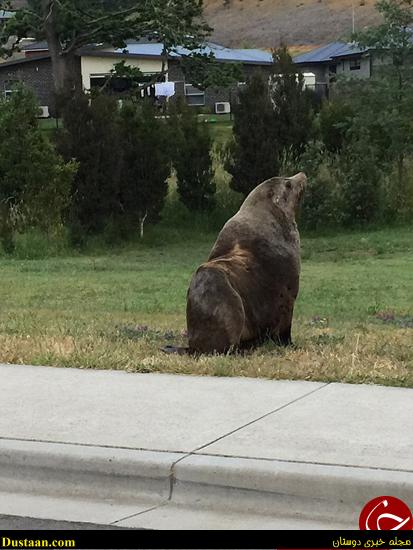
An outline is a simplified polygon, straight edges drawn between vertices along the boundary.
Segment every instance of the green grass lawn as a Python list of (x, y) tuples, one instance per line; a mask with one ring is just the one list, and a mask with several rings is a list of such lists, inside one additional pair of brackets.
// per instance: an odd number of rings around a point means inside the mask
[[(229, 115), (199, 115), (199, 121), (208, 125), (211, 135), (214, 141), (220, 144), (224, 144), (231, 136), (233, 123)], [(51, 136), (57, 127), (61, 128), (63, 127), (63, 123), (60, 119), (57, 126), (56, 119), (52, 118), (47, 119), (38, 119), (39, 126), (47, 135)]]
[(53, 130), (59, 127), (62, 127), (62, 123), (63, 124), (61, 119), (56, 120), (55, 118), (41, 118), (43, 119), (38, 119), (38, 123), (39, 127), (43, 130)]
[(224, 143), (230, 138), (232, 134), (233, 120), (231, 114), (227, 114), (215, 115), (211, 114), (209, 115), (199, 115), (199, 120), (203, 122), (208, 124), (211, 135), (214, 141), (220, 144)]
[(411, 228), (382, 230), (369, 233), (355, 233), (332, 236), (303, 238), (301, 287), (293, 328), (295, 347), (282, 350), (271, 343), (245, 356), (238, 355), (194, 358), (164, 355), (159, 349), (163, 344), (185, 344), (185, 310), (186, 292), (192, 272), (207, 256), (217, 234), (174, 230), (158, 226), (149, 230), (143, 242), (135, 243), (107, 252), (34, 260), (0, 258), (0, 362), (96, 368), (122, 369), (139, 372), (165, 372), (227, 376), (233, 375), (275, 378), (377, 383), (413, 387), (413, 248)]

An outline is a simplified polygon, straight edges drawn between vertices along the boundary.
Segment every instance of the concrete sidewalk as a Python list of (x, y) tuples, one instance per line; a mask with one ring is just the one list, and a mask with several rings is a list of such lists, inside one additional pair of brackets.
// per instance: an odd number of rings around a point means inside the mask
[(231, 378), (212, 378), (20, 366), (0, 366), (0, 514), (58, 520), (161, 529), (289, 529), (358, 528), (358, 517), (363, 505), (372, 498), (383, 495), (397, 496), (413, 507), (413, 390), (377, 386), (313, 383)]

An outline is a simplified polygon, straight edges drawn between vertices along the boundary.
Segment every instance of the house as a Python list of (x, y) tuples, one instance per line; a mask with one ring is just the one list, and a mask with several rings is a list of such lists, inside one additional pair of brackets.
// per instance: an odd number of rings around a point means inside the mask
[[(100, 85), (109, 74), (115, 63), (125, 60), (128, 65), (139, 68), (143, 74), (144, 78), (150, 79), (154, 74), (162, 72), (162, 53), (163, 47), (162, 43), (139, 41), (130, 41), (124, 49), (104, 48), (86, 48), (80, 51), (82, 80), (84, 89), (88, 90)], [(216, 102), (229, 102), (231, 98), (231, 90), (223, 88), (209, 88), (204, 91), (200, 90), (187, 81), (181, 69), (179, 59), (191, 52), (179, 46), (175, 52), (171, 52), (166, 62), (166, 80), (175, 84), (175, 95), (184, 96), (189, 105), (204, 107), (213, 113)], [(261, 50), (247, 49), (231, 49), (212, 43), (206, 43), (200, 52), (207, 55), (213, 54), (217, 63), (238, 63), (242, 65), (245, 78), (254, 70), (269, 68), (272, 64), (272, 53)], [(153, 89), (147, 92), (153, 94)]]
[(47, 106), (52, 108), (54, 104), (53, 95), (53, 83), (50, 56), (48, 55), (31, 58), (21, 57), (0, 64), (0, 92), (3, 97), (8, 97), (12, 94), (16, 84), (22, 82), (35, 93), (40, 105)]
[(36, 41), (33, 39), (25, 39), (22, 44), (22, 52), (24, 57), (28, 58), (48, 55), (49, 50), (48, 49), (48, 45), (46, 41)]
[[(162, 73), (162, 64), (165, 62), (165, 76), (160, 79), (174, 83), (175, 95), (184, 97), (189, 105), (201, 107), (210, 112), (216, 112), (216, 103), (230, 103), (237, 88), (237, 84), (231, 89), (220, 87), (212, 87), (205, 90), (200, 90), (187, 81), (182, 71), (179, 61), (181, 57), (189, 52), (183, 48), (178, 48), (164, 60), (162, 55), (163, 45), (159, 43), (146, 41), (129, 41), (125, 48), (119, 49), (100, 45), (83, 48), (77, 52), (79, 76), (86, 91), (104, 84), (114, 65), (124, 60), (129, 65), (140, 69), (143, 75), (143, 83), (154, 75)], [(42, 106), (48, 106), (52, 113), (54, 104), (51, 62), (46, 42), (32, 42), (23, 46), (24, 57), (0, 64), (0, 93), (9, 94), (16, 82), (21, 81), (34, 91)], [(256, 49), (231, 49), (212, 43), (206, 43), (200, 53), (213, 54), (217, 63), (238, 63), (243, 67), (244, 80), (253, 71), (259, 69), (269, 71), (272, 64), (272, 56), (270, 52)], [(143, 93), (151, 96), (155, 94), (154, 86), (148, 86)]]
[(294, 57), (294, 61), (302, 72), (311, 72), (315, 75), (316, 79), (315, 85), (317, 93), (322, 96), (328, 97), (330, 85), (335, 81), (337, 75), (345, 75), (360, 78), (368, 78), (372, 75), (374, 60), (369, 50), (358, 48), (356, 45), (343, 42), (333, 42), (326, 45), (300, 55)]

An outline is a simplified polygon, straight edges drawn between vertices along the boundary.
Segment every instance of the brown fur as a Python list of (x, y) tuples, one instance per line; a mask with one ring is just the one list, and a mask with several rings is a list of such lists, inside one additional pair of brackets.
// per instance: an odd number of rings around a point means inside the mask
[(299, 174), (291, 178), (274, 178), (261, 184), (247, 197), (238, 213), (228, 221), (220, 233), (207, 262), (200, 266), (193, 277), (188, 291), (187, 312), (187, 322), (189, 341), (189, 351), (197, 353), (221, 353), (232, 349), (259, 343), (269, 337), (286, 344), (291, 343), (291, 327), (294, 305), (298, 292), (300, 267), (299, 250), (299, 236), (295, 221), (295, 211), (300, 201), (306, 181), (305, 174)]

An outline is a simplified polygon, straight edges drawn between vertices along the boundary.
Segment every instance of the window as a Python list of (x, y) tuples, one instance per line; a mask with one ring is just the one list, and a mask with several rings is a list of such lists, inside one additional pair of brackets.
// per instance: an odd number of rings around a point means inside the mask
[(16, 80), (9, 80), (11, 81), (6, 81), (4, 84), (4, 89), (3, 94), (5, 99), (9, 99), (10, 98), (12, 94), (16, 92), (16, 86), (19, 82)]
[(191, 106), (205, 106), (205, 93), (201, 90), (195, 87), (190, 84), (185, 84), (185, 93), (187, 104)]
[[(121, 93), (128, 91), (131, 87), (131, 83), (127, 78), (115, 77), (110, 80), (111, 74), (94, 74), (90, 75), (90, 85), (91, 89), (102, 88), (110, 92)], [(151, 82), (156, 73), (143, 73), (139, 83), (135, 83), (140, 86), (141, 86), (148, 82), (148, 86), (141, 89), (141, 96), (143, 97), (147, 96), (154, 97), (155, 86)]]
[(350, 71), (359, 70), (360, 70), (361, 66), (361, 58), (359, 57), (350, 60)]
[(109, 76), (110, 75), (91, 75), (90, 78), (90, 83), (91, 89), (99, 88), (103, 87), (106, 83)]

